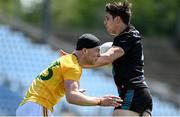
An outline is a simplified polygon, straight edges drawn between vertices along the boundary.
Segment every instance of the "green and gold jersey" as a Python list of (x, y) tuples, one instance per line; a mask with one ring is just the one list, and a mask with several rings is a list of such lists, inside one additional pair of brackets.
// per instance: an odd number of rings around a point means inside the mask
[(79, 82), (81, 74), (82, 74), (82, 68), (79, 64), (77, 59), (75, 55), (71, 54), (67, 54), (69, 55), (65, 55), (56, 60), (48, 67), (37, 76), (36, 79), (33, 80), (32, 84), (26, 93), (26, 95), (24, 99), (21, 103), (20, 105), (22, 105), (28, 101), (31, 101), (39, 104), (47, 108), (48, 109), (52, 109), (55, 104), (57, 104), (64, 95), (65, 92), (64, 87), (64, 80), (74, 80)]

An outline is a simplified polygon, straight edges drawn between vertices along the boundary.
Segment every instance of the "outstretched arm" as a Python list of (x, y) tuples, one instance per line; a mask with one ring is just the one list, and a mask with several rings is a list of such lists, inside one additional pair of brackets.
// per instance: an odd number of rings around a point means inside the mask
[[(118, 58), (122, 57), (124, 54), (124, 50), (121, 48), (116, 46), (112, 46), (109, 50), (106, 51), (108, 52), (102, 53), (101, 52), (100, 56), (94, 65), (84, 65), (83, 68), (90, 68), (99, 67), (110, 64), (115, 60)], [(60, 50), (60, 56), (62, 56), (68, 54), (68, 53), (62, 50)]]
[[(66, 98), (69, 103), (78, 105), (87, 106), (94, 106), (98, 105), (103, 106), (118, 106), (122, 105), (118, 102), (119, 101), (120, 101), (121, 103), (122, 102), (120, 98), (115, 96), (107, 96), (99, 98), (95, 97), (92, 97), (85, 95), (79, 91), (79, 86), (77, 81), (69, 80), (65, 80), (64, 82), (65, 92)], [(114, 98), (118, 100), (117, 102), (116, 100), (115, 102), (114, 99)]]
[(110, 64), (115, 60), (120, 57), (124, 55), (124, 50), (121, 48), (116, 46), (112, 46), (107, 52), (101, 54), (100, 56), (94, 65), (89, 65), (83, 66), (84, 68), (99, 67)]

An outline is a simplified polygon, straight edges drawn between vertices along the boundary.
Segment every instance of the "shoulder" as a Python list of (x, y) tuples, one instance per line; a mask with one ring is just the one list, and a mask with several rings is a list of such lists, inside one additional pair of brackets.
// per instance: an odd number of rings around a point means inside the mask
[(122, 33), (120, 34), (116, 37), (114, 39), (115, 42), (134, 42), (142, 40), (141, 39), (141, 35), (139, 31), (132, 25), (129, 25), (127, 29)]
[(127, 33), (127, 35), (132, 37), (133, 38), (141, 38), (141, 35), (139, 31), (132, 25), (131, 26), (130, 24), (129, 29)]
[(76, 70), (81, 69), (80, 65), (78, 63), (78, 61), (75, 55), (71, 54), (68, 54), (63, 56), (60, 58), (61, 67), (63, 68), (70, 69), (78, 69)]
[(65, 81), (66, 80), (70, 80), (79, 81), (80, 79), (80, 77), (82, 73), (82, 68), (79, 64), (75, 55), (71, 54), (66, 54), (68, 55), (65, 55), (60, 58), (61, 66), (62, 75)]

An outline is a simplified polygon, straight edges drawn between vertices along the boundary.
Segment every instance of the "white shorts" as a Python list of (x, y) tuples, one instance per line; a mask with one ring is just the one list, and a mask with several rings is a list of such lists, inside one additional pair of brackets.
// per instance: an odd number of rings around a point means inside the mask
[(49, 116), (53, 116), (53, 115), (50, 110), (49, 110), (42, 106), (36, 103), (32, 102), (27, 102), (21, 106), (18, 107), (16, 111), (16, 116), (47, 116), (45, 117)]

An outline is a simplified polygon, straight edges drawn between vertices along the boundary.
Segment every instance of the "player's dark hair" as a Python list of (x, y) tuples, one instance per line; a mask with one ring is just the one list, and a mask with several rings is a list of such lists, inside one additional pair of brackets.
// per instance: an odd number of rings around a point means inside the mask
[(124, 23), (128, 25), (130, 23), (131, 15), (131, 3), (130, 3), (126, 0), (122, 3), (123, 2), (116, 3), (118, 2), (110, 3), (106, 4), (105, 9), (105, 11), (112, 15), (114, 19), (116, 16), (120, 16), (120, 17)]

